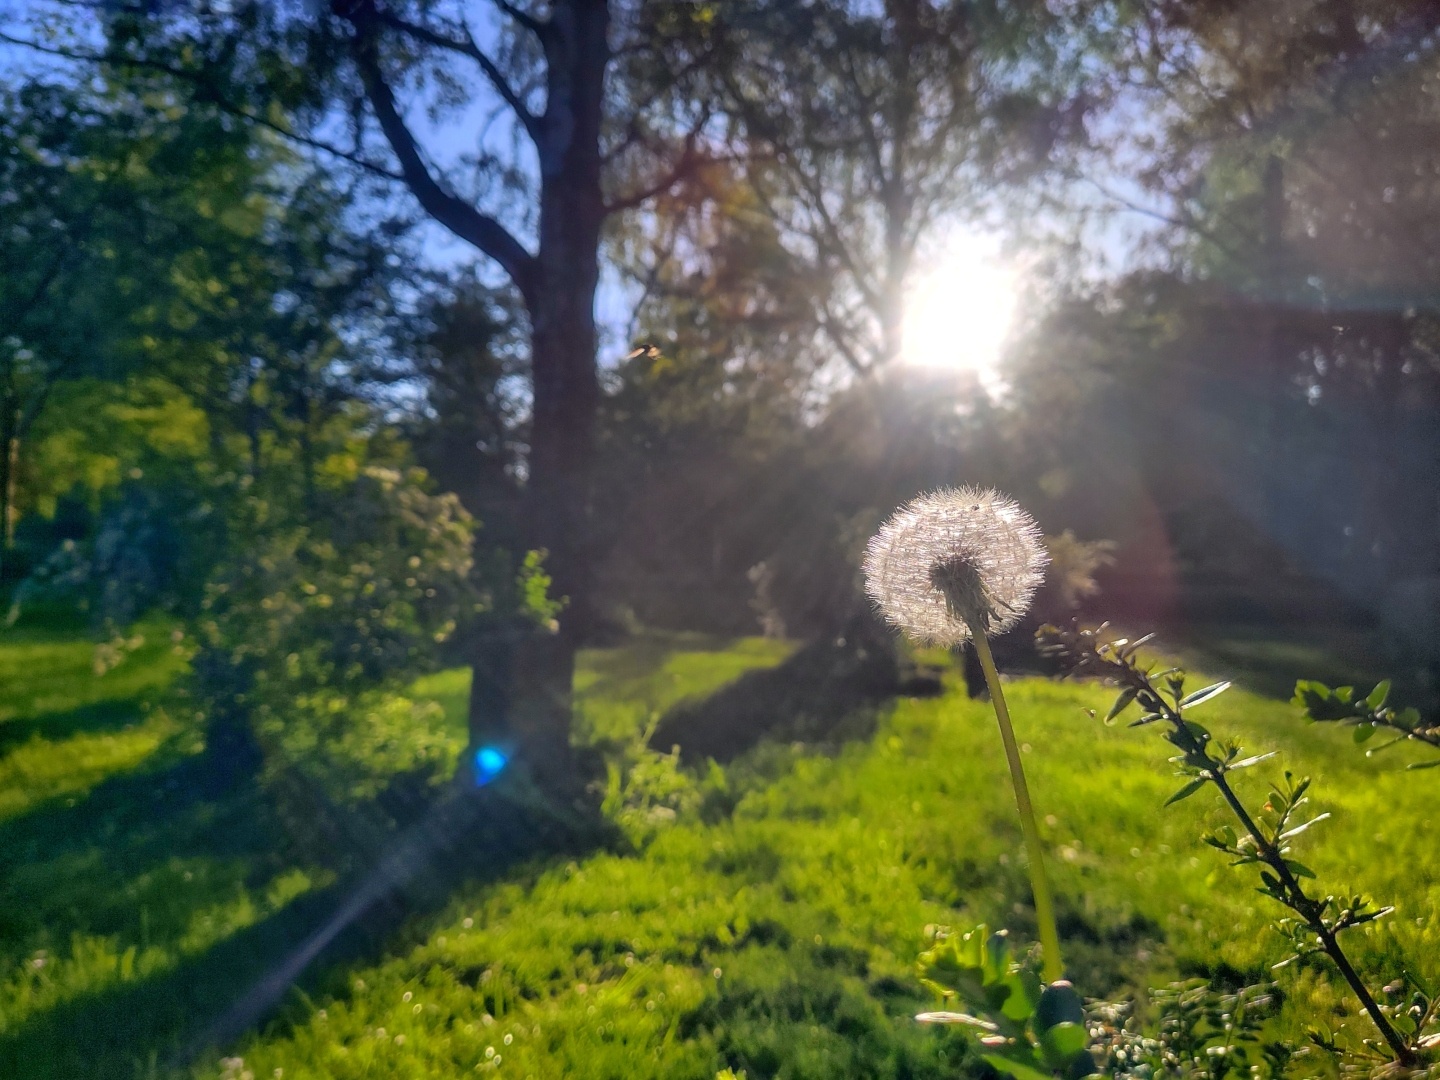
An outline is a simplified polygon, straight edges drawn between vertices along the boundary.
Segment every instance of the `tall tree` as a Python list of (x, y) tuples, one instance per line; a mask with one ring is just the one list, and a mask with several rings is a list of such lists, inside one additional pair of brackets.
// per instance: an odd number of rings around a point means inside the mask
[(934, 246), (942, 229), (995, 208), (998, 190), (1042, 164), (1054, 144), (1081, 135), (1086, 102), (1054, 35), (1061, 25), (1044, 4), (976, 4), (947, 0), (890, 0), (872, 5), (825, 0), (811, 4), (763, 3), (726, 10), (720, 20), (727, 61), (716, 73), (735, 132), (753, 166), (750, 179), (791, 251), (831, 284), (818, 298), (816, 316), (832, 347), (857, 375), (883, 369), (900, 355), (905, 293), (927, 243)]
[[(331, 10), (347, 26), (349, 55), (371, 110), (395, 158), (404, 182), (428, 214), (500, 266), (523, 301), (530, 323), (531, 407), (525, 493), (526, 544), (546, 552), (546, 567), (565, 606), (556, 634), (529, 633), (505, 651), (509, 672), (499, 671), (493, 652), (476, 662), (471, 717), (472, 744), (513, 739), (533, 775), (550, 786), (567, 787), (572, 769), (568, 744), (575, 651), (593, 624), (589, 514), (590, 469), (599, 399), (595, 306), (602, 230), (609, 214), (639, 204), (652, 190), (665, 190), (690, 163), (684, 151), (658, 175), (622, 191), (615, 187), (635, 174), (631, 145), (653, 148), (654, 120), (606, 83), (616, 55), (611, 36), (631, 34), (619, 47), (632, 52), (642, 49), (647, 13), (642, 8), (614, 21), (606, 0), (562, 0), (542, 15), (496, 0), (506, 23), (497, 36), (498, 60), (480, 45), (464, 5), (447, 11), (432, 5), (382, 5), (375, 0), (335, 0)], [(482, 78), (468, 92), (497, 99), (534, 156), (526, 209), (534, 216), (534, 245), (528, 246), (495, 215), (459, 195), (433, 168), (397, 94), (407, 59), (412, 70), (426, 63), (469, 62)], [(507, 162), (512, 175), (527, 168), (521, 159)]]
[(321, 18), (293, 16), (278, 5), (249, 0), (218, 14), (206, 3), (182, 13), (114, 18), (103, 55), (63, 45), (63, 51), (102, 60), (115, 71), (162, 70), (201, 99), (257, 124), (280, 129), (322, 154), (406, 189), (428, 216), (497, 267), (523, 301), (528, 318), (531, 356), (530, 435), (525, 471), (525, 543), (544, 552), (555, 592), (566, 601), (556, 634), (525, 634), (503, 666), (490, 657), (477, 660), (472, 743), (513, 742), (531, 773), (543, 784), (566, 789), (574, 776), (568, 741), (574, 655), (592, 623), (589, 479), (599, 393), (595, 307), (601, 239), (607, 219), (670, 187), (698, 159), (709, 114), (700, 101), (676, 91), (685, 78), (703, 67), (707, 36), (691, 29), (714, 18), (709, 5), (568, 0), (533, 6), (502, 0), (334, 0)]

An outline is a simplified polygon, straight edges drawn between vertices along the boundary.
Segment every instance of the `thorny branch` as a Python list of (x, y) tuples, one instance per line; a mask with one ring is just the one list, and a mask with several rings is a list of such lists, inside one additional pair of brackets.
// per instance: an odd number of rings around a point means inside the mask
[[(1183, 717), (1184, 710), (1222, 693), (1231, 684), (1221, 683), (1184, 695), (1182, 671), (1171, 669), (1156, 675), (1140, 668), (1134, 656), (1154, 635), (1135, 640), (1105, 641), (1104, 626), (1094, 629), (1043, 627), (1038, 635), (1041, 651), (1058, 659), (1070, 673), (1099, 677), (1118, 684), (1122, 690), (1106, 720), (1110, 722), (1133, 703), (1143, 711), (1131, 727), (1162, 723), (1167, 727), (1165, 738), (1182, 752), (1174, 760), (1191, 779), (1169, 801), (1177, 801), (1212, 783), (1241, 824), (1245, 835), (1236, 839), (1232, 829), (1205, 838), (1206, 842), (1235, 857), (1236, 864), (1261, 863), (1262, 891), (1296, 913), (1313, 936), (1318, 947), (1336, 966), (1385, 1041), (1395, 1061), (1408, 1067), (1419, 1062), (1415, 1048), (1400, 1035), (1362, 980), (1337, 939), (1341, 930), (1382, 917), (1392, 909), (1374, 909), (1359, 898), (1345, 905), (1332, 896), (1320, 900), (1307, 894), (1299, 878), (1315, 876), (1302, 864), (1288, 858), (1288, 841), (1326, 815), (1289, 828), (1289, 816), (1302, 804), (1309, 780), (1293, 782), (1288, 772), (1284, 788), (1277, 786), (1267, 807), (1274, 811), (1274, 825), (1266, 829), (1246, 808), (1227, 779), (1227, 773), (1268, 760), (1273, 753), (1239, 759), (1240, 749), (1232, 743), (1222, 747), (1221, 757), (1211, 753), (1212, 737), (1204, 727)], [(1155, 684), (1163, 678), (1168, 697)]]

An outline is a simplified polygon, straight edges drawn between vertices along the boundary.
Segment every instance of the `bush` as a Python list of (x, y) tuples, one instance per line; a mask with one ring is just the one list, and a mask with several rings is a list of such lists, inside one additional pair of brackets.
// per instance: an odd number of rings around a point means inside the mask
[(428, 494), (424, 472), (366, 468), (350, 481), (340, 477), (318, 486), (304, 521), (270, 523), (267, 506), (258, 500), (251, 506), (255, 539), (222, 564), (206, 589), (197, 634), (193, 689), (210, 721), (212, 748), (232, 753), (247, 744), (259, 749), (267, 770), (297, 769), (333, 800), (374, 797), (393, 773), (434, 769), (441, 761), (438, 718), (431, 707), (412, 702), (399, 691), (435, 664), (437, 646), (453, 633), (458, 621), (482, 605), (469, 579), (473, 522), (454, 496)]

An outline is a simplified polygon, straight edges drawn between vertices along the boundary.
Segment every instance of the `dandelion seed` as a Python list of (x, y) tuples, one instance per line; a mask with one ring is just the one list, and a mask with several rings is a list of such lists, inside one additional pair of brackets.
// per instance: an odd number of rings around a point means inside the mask
[(996, 491), (965, 488), (942, 490), (918, 497), (893, 515), (870, 542), (863, 562), (867, 593), (889, 621), (923, 644), (956, 647), (978, 633), (999, 634), (1013, 627), (1028, 607), (1048, 561), (1040, 529), (1021, 507)]

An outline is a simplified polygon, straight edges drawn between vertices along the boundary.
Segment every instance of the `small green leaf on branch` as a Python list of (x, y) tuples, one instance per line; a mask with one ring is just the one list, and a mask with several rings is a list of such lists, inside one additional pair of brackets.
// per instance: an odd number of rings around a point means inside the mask
[(1179, 707), (1183, 709), (1198, 705), (1218, 696), (1230, 688), (1233, 684), (1229, 681), (1223, 681), (1194, 692), (1184, 697), (1179, 703)]
[(1164, 806), (1169, 806), (1185, 799), (1201, 789), (1208, 780), (1208, 776), (1200, 776), (1190, 781), (1166, 800)]

